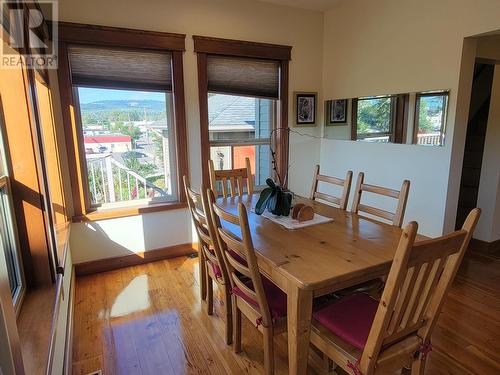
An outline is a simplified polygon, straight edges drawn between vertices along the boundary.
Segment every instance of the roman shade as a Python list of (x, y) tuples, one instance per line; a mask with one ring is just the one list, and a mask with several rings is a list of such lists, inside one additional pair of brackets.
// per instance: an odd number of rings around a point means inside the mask
[(237, 57), (232, 57), (217, 55), (207, 55), (207, 69), (208, 91), (214, 93), (240, 95), (274, 99), (279, 99), (279, 73), (280, 65), (279, 61)]
[(75, 85), (105, 87), (139, 88), (166, 91), (172, 91), (172, 71), (171, 67), (172, 57), (171, 53), (147, 50), (141, 50), (75, 45), (71, 45), (68, 49), (72, 83)]

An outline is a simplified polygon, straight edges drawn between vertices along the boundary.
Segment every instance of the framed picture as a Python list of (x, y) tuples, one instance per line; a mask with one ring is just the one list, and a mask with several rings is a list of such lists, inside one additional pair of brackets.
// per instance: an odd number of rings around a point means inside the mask
[(317, 93), (295, 93), (295, 122), (297, 126), (316, 126), (316, 111)]
[(348, 103), (347, 99), (343, 99), (339, 100), (334, 100), (330, 101), (330, 122), (331, 124), (342, 123), (347, 123), (347, 112), (348, 108), (347, 107)]

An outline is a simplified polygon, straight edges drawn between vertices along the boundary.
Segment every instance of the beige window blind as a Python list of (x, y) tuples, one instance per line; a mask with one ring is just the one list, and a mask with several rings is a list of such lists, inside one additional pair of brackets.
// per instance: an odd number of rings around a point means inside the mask
[(87, 46), (71, 45), (68, 50), (72, 81), (73, 85), (85, 86), (135, 88), (172, 91), (172, 70), (171, 66), (172, 56), (170, 52), (166, 52)]
[(248, 58), (232, 57), (217, 55), (207, 55), (207, 64), (208, 91), (214, 93), (240, 95), (274, 99), (279, 99), (279, 73), (280, 65), (278, 61)]

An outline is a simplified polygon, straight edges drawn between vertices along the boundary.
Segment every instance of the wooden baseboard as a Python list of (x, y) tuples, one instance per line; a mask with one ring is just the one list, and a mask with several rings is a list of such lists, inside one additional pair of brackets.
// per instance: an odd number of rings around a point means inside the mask
[(470, 243), (469, 248), (474, 251), (485, 254), (490, 255), (500, 255), (500, 240), (497, 240), (492, 242), (488, 242), (472, 238)]
[(130, 266), (143, 264), (159, 260), (187, 255), (197, 252), (192, 243), (186, 243), (167, 247), (123, 256), (108, 258), (76, 264), (75, 265), (75, 271), (77, 276), (81, 276), (103, 272)]
[(66, 340), (65, 347), (65, 353), (63, 371), (63, 375), (71, 375), (73, 372), (73, 355), (72, 351), (73, 347), (74, 317), (75, 297), (76, 282), (75, 269), (73, 265), (73, 268), (71, 278), (71, 285), (69, 293), (69, 302), (67, 318)]

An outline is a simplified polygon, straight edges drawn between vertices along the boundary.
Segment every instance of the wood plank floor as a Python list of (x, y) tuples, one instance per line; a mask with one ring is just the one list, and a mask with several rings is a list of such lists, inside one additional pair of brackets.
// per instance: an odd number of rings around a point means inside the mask
[[(73, 373), (84, 375), (101, 368), (105, 375), (114, 374), (259, 374), (263, 373), (263, 357), (260, 333), (249, 322), (244, 320), (243, 335), (243, 352), (237, 356), (224, 342), (223, 336), (222, 305), (217, 301), (214, 317), (207, 316), (204, 304), (200, 303), (198, 281), (198, 260), (185, 257), (171, 259), (78, 278), (76, 291), (73, 359)], [(447, 300), (433, 339), (434, 351), (430, 354), (427, 374), (437, 375), (452, 374), (500, 374), (500, 261), (495, 258), (471, 253), (466, 259)], [(287, 358), (286, 335), (276, 338), (276, 374), (287, 374)], [(310, 366), (310, 374), (316, 374), (314, 367)]]

